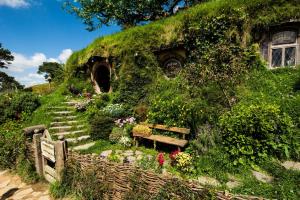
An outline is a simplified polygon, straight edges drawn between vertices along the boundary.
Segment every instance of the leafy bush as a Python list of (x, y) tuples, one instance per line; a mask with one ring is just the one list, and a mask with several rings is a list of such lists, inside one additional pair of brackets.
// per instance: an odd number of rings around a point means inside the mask
[(184, 172), (189, 173), (193, 172), (192, 161), (192, 156), (191, 158), (190, 154), (183, 152), (179, 152), (175, 157), (175, 165), (180, 171)]
[(109, 136), (109, 140), (113, 143), (118, 143), (121, 138), (124, 134), (124, 132), (123, 128), (116, 127), (115, 126), (112, 130), (111, 134)]
[(20, 123), (15, 122), (11, 121), (8, 121), (0, 126), (0, 168), (14, 168), (17, 164), (17, 159), (24, 151), (25, 145), (24, 147), (25, 141), (25, 139), (21, 133), (21, 127)]
[(114, 121), (111, 117), (103, 115), (102, 113), (98, 113), (89, 119), (90, 125), (90, 134), (92, 139), (94, 140), (101, 139), (108, 140), (109, 138), (109, 136), (112, 130), (114, 125)]
[(189, 141), (189, 146), (186, 151), (192, 155), (199, 156), (207, 153), (212, 149), (216, 147), (219, 142), (220, 144), (220, 137), (218, 133), (218, 130), (212, 128), (210, 125), (207, 124), (203, 126), (197, 131), (196, 138), (190, 142)]
[(151, 135), (152, 134), (152, 130), (147, 126), (143, 125), (137, 125), (135, 126), (134, 126), (132, 130), (133, 136), (145, 136), (147, 137)]
[(30, 93), (24, 92), (26, 93), (16, 93), (4, 95), (0, 97), (0, 113), (1, 115), (0, 120), (0, 124), (5, 122), (7, 120), (12, 120), (17, 119), (17, 120), (21, 118), (21, 114), (24, 113), (31, 113), (40, 106), (40, 101), (37, 95)]
[(102, 109), (102, 111), (104, 114), (109, 116), (113, 118), (117, 118), (124, 117), (126, 115), (126, 111), (123, 105), (119, 104), (111, 104)]
[(244, 164), (248, 161), (256, 161), (269, 157), (267, 156), (288, 157), (292, 150), (290, 146), (291, 142), (291, 137), (293, 124), (291, 118), (287, 115), (281, 112), (278, 106), (270, 104), (245, 105), (241, 104), (236, 106), (230, 111), (220, 117), (220, 127), (225, 149), (230, 155), (234, 161), (234, 164)]

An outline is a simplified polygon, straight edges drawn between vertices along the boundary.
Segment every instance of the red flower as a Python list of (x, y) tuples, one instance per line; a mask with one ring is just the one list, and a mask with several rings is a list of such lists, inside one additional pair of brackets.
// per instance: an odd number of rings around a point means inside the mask
[(158, 156), (157, 160), (158, 160), (159, 165), (162, 167), (164, 163), (165, 162), (163, 153), (159, 153)]
[(176, 150), (174, 151), (169, 154), (169, 158), (173, 161), (174, 161), (178, 153), (180, 153), (180, 150)]

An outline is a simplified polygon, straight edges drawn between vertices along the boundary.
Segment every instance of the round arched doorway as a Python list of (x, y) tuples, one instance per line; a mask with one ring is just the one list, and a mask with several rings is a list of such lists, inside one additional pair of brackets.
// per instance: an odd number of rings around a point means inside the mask
[(102, 63), (95, 63), (93, 67), (92, 74), (92, 80), (94, 84), (95, 90), (98, 93), (107, 93), (111, 91), (111, 68), (109, 64), (105, 62), (100, 62)]

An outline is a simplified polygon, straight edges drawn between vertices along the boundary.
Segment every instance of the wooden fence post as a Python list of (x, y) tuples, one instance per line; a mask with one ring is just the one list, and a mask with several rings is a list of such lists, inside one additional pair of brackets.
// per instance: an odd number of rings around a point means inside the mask
[(64, 138), (59, 138), (60, 140), (55, 143), (55, 149), (56, 153), (55, 155), (56, 159), (56, 163), (55, 167), (57, 176), (57, 180), (60, 181), (61, 181), (62, 177), (62, 173), (64, 169), (65, 165), (65, 161), (67, 156), (67, 149), (66, 140), (65, 142)]
[(43, 165), (42, 158), (43, 160), (42, 156), (41, 145), (41, 140), (42, 134), (34, 134), (33, 137), (34, 154), (35, 158), (35, 164), (36, 172), (41, 176), (43, 176)]

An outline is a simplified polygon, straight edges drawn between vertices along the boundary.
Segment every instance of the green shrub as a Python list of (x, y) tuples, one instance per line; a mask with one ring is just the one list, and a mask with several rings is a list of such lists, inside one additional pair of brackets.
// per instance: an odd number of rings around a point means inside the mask
[(109, 138), (109, 136), (112, 131), (114, 125), (114, 121), (111, 117), (103, 115), (102, 113), (97, 113), (97, 114), (90, 118), (90, 134), (92, 139), (94, 140), (101, 139), (108, 140)]
[(25, 141), (25, 139), (21, 132), (22, 127), (21, 127), (20, 123), (11, 121), (8, 121), (0, 126), (0, 168), (15, 168), (17, 164), (17, 159), (24, 151), (25, 145), (24, 147)]
[(186, 151), (192, 155), (196, 156), (200, 156), (207, 153), (214, 148), (217, 147), (217, 144), (221, 143), (219, 133), (218, 135), (218, 130), (214, 129), (209, 125), (207, 124), (198, 129), (195, 139), (189, 142), (189, 145)]
[(249, 161), (258, 161), (266, 158), (269, 156), (275, 156), (280, 158), (285, 157), (289, 157), (289, 155), (292, 150), (290, 146), (291, 142), (291, 137), (293, 124), (291, 118), (287, 115), (281, 112), (278, 106), (270, 104), (265, 104), (250, 105), (245, 105), (243, 104), (235, 106), (232, 110), (220, 117), (220, 127), (225, 149), (234, 161), (234, 165), (238, 163), (243, 164)]
[(111, 104), (107, 106), (102, 109), (101, 112), (104, 112), (102, 113), (113, 118), (120, 118), (125, 116), (126, 115), (126, 111), (123, 105), (121, 104)]
[(112, 129), (112, 131), (109, 136), (109, 140), (113, 143), (118, 143), (123, 135), (124, 135), (124, 131), (123, 128), (115, 127)]
[(0, 103), (0, 113), (1, 115), (0, 120), (0, 124), (5, 122), (7, 120), (12, 120), (17, 119), (17, 120), (21, 118), (22, 113), (26, 113), (30, 114), (36, 109), (40, 106), (40, 101), (37, 95), (36, 95), (32, 93), (23, 92), (21, 93), (15, 93), (3, 96), (1, 94)]

